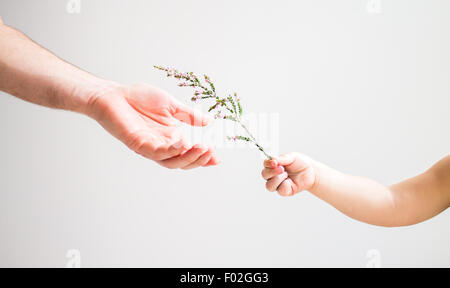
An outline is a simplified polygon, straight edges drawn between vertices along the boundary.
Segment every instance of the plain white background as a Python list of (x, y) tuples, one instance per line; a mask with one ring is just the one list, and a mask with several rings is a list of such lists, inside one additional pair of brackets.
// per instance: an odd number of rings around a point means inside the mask
[[(279, 116), (277, 138), (280, 152), (300, 151), (342, 171), (373, 178), (387, 185), (418, 174), (450, 152), (450, 2), (445, 0), (381, 0), (381, 13), (368, 13), (365, 0), (325, 1), (91, 1), (81, 0), (80, 14), (66, 13), (66, 1), (0, 0), (0, 13), (5, 23), (18, 29), (62, 58), (101, 77), (125, 83), (145, 82), (162, 87), (187, 104), (190, 94), (152, 68), (156, 64), (209, 74), (222, 92), (238, 91), (247, 112), (275, 113)], [(68, 249), (79, 249), (82, 266), (219, 267), (237, 266), (276, 267), (343, 266), (366, 267), (368, 249), (378, 249), (382, 266), (450, 266), (450, 217), (449, 210), (424, 223), (404, 228), (385, 228), (370, 226), (350, 219), (306, 192), (291, 198), (283, 198), (265, 191), (260, 174), (262, 159), (255, 149), (218, 149), (223, 164), (214, 168), (180, 171), (164, 169), (130, 151), (93, 121), (82, 115), (35, 106), (2, 93), (0, 99), (0, 266), (66, 266)]]

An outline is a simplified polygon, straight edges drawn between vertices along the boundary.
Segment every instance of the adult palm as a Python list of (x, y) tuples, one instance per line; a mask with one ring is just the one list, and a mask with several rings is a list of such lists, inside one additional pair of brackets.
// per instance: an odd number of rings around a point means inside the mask
[(186, 140), (176, 125), (179, 121), (196, 126), (204, 126), (208, 124), (209, 118), (202, 114), (181, 103), (166, 92), (158, 88), (144, 84), (138, 84), (130, 86), (115, 86), (93, 95), (89, 102), (89, 115), (96, 120), (111, 134), (137, 153), (156, 162), (165, 167), (172, 168), (192, 169), (201, 166), (215, 165), (219, 163), (218, 159), (213, 148), (200, 144), (193, 145)]

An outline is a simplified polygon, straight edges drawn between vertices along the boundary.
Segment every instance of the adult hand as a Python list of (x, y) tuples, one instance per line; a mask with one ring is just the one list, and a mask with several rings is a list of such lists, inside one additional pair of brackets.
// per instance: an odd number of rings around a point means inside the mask
[(217, 165), (219, 161), (213, 148), (200, 144), (192, 145), (188, 142), (177, 127), (178, 121), (197, 126), (204, 126), (208, 124), (210, 118), (181, 103), (161, 89), (144, 84), (138, 84), (130, 86), (113, 85), (107, 88), (102, 88), (100, 92), (95, 93), (90, 97), (86, 114), (96, 120), (110, 133), (138, 154), (155, 161), (166, 168), (175, 168), (190, 169), (202, 166)]
[(0, 86), (0, 90), (30, 102), (40, 105), (83, 113), (97, 120), (104, 128), (134, 151), (150, 159), (154, 160), (164, 167), (189, 169), (201, 166), (215, 165), (219, 163), (212, 148), (200, 144), (191, 146), (176, 127), (177, 119), (192, 125), (202, 126), (207, 125), (209, 119), (182, 104), (162, 90), (148, 85), (140, 85), (126, 86), (113, 83), (94, 76), (62, 60), (32, 41), (22, 33), (0, 22)]

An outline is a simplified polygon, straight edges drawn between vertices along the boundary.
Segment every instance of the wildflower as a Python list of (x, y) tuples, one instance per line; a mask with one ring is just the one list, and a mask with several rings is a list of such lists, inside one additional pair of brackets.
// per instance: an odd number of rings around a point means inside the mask
[(217, 95), (215, 87), (208, 76), (204, 74), (204, 82), (199, 79), (193, 72), (182, 73), (172, 68), (165, 68), (161, 66), (154, 66), (155, 68), (166, 72), (168, 77), (172, 76), (179, 80), (184, 79), (183, 82), (178, 83), (178, 86), (183, 87), (187, 86), (192, 87), (197, 87), (194, 91), (194, 96), (190, 99), (195, 102), (201, 99), (205, 100), (209, 99), (214, 100), (213, 104), (209, 107), (208, 112), (216, 112), (213, 118), (230, 120), (238, 123), (248, 136), (239, 136), (227, 137), (229, 140), (238, 141), (238, 140), (252, 143), (269, 159), (273, 159), (271, 157), (256, 140), (256, 139), (250, 132), (243, 122), (241, 122), (242, 108), (239, 97), (235, 91), (233, 96), (221, 97)]
[(221, 111), (219, 111), (215, 114), (214, 118), (217, 119), (224, 119), (225, 118), (225, 114), (224, 116)]

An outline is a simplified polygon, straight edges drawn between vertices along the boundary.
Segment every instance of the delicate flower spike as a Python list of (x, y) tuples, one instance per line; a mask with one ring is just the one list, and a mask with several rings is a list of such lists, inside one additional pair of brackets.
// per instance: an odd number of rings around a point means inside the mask
[(154, 68), (166, 72), (168, 77), (173, 77), (184, 82), (179, 82), (177, 86), (184, 87), (188, 86), (195, 88), (194, 95), (191, 100), (195, 102), (199, 100), (205, 100), (209, 99), (214, 102), (210, 104), (208, 112), (215, 112), (214, 118), (230, 120), (238, 123), (248, 136), (237, 135), (233, 137), (227, 136), (229, 140), (235, 141), (239, 140), (252, 143), (269, 159), (273, 159), (271, 157), (256, 140), (256, 139), (250, 132), (246, 126), (241, 122), (242, 108), (239, 97), (235, 91), (232, 98), (230, 95), (222, 98), (216, 94), (216, 89), (209, 76), (203, 75), (204, 82), (202, 81), (192, 72), (183, 73), (176, 70), (176, 69), (159, 66), (154, 66)]
[(215, 114), (214, 118), (217, 119), (224, 119), (225, 115), (223, 115), (221, 111), (219, 111)]

